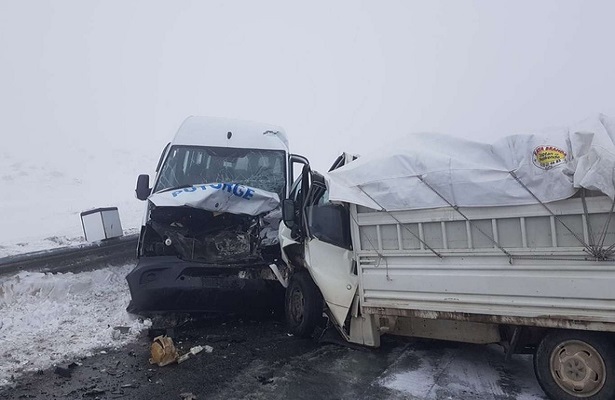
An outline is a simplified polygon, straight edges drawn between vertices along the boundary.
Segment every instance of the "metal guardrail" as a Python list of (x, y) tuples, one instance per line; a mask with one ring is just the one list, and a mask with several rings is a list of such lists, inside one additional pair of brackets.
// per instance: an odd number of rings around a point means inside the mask
[(100, 242), (73, 247), (65, 247), (0, 258), (0, 275), (12, 274), (20, 271), (57, 272), (76, 272), (101, 268), (108, 265), (126, 263), (136, 260), (136, 251), (138, 235), (134, 234)]

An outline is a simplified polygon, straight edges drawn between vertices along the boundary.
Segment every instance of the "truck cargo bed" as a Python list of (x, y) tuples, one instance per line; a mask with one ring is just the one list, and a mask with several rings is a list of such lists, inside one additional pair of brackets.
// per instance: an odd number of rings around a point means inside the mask
[(352, 206), (354, 248), (358, 255), (359, 293), (364, 312), (374, 313), (527, 325), (615, 331), (615, 262), (606, 249), (615, 242), (615, 224), (611, 219), (613, 202), (606, 196), (585, 198), (573, 198), (551, 203), (517, 206), (460, 209), (461, 213), (450, 207), (438, 209), (391, 212), (379, 212), (358, 206)]

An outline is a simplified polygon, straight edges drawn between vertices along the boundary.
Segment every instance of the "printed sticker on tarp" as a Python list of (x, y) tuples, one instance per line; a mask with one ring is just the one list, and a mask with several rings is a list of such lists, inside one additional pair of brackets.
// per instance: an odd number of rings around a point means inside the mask
[(563, 150), (555, 146), (537, 146), (534, 150), (532, 159), (535, 166), (542, 169), (547, 170), (557, 166), (561, 165), (566, 162), (567, 153)]

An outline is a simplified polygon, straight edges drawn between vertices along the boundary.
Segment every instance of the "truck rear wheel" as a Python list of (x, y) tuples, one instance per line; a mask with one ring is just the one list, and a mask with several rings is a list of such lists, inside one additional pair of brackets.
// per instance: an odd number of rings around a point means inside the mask
[(288, 327), (291, 333), (301, 337), (310, 337), (315, 328), (322, 316), (323, 308), (323, 302), (322, 297), (317, 287), (310, 276), (306, 271), (301, 271), (293, 274), (286, 290), (285, 301), (285, 312)]
[(544, 391), (552, 400), (574, 400), (578, 399), (601, 400), (608, 400), (615, 399), (615, 346), (608, 336), (594, 332), (578, 331), (553, 331), (545, 336), (539, 344), (534, 357), (534, 365), (535, 373), (539, 383)]

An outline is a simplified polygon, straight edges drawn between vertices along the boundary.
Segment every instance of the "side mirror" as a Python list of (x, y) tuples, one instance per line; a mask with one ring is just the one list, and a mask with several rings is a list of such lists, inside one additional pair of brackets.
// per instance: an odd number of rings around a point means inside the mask
[(284, 199), (282, 203), (282, 208), (283, 220), (285, 224), (288, 228), (293, 228), (295, 224), (295, 202), (291, 199)]
[(136, 189), (135, 192), (137, 199), (142, 200), (146, 200), (149, 196), (151, 192), (151, 188), (149, 186), (149, 175), (148, 175), (143, 174), (138, 176)]

